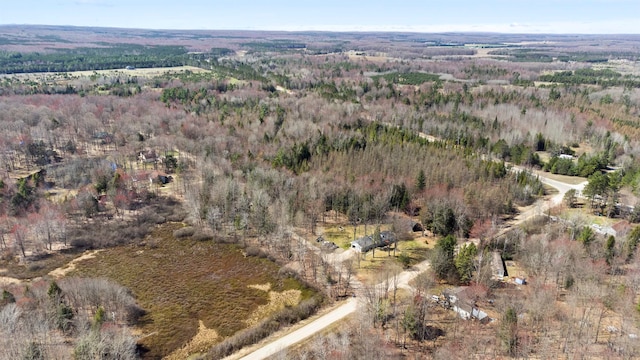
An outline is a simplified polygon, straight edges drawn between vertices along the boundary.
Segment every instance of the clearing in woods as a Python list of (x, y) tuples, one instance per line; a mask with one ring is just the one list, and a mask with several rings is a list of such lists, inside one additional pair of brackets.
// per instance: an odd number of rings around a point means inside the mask
[(12, 78), (24, 81), (36, 81), (46, 83), (56, 82), (98, 75), (107, 77), (128, 76), (133, 76), (151, 78), (169, 73), (178, 74), (188, 71), (193, 73), (208, 72), (209, 70), (191, 66), (177, 66), (175, 67), (145, 68), (135, 68), (130, 70), (124, 69), (96, 70), (61, 72), (31, 73), (9, 74), (0, 74), (0, 78)]
[[(295, 291), (294, 301), (307, 299), (314, 293), (294, 279), (278, 275), (279, 266), (268, 259), (256, 257), (245, 257), (240, 247), (208, 241), (198, 241), (188, 238), (176, 239), (172, 233), (184, 225), (170, 222), (155, 229), (142, 245), (129, 245), (104, 250), (92, 258), (76, 264), (76, 270), (68, 274), (72, 276), (105, 277), (114, 280), (132, 290), (140, 306), (147, 312), (140, 320), (141, 345), (147, 350), (145, 357), (158, 358), (170, 355), (179, 349), (189, 351), (202, 351), (204, 338), (208, 346), (247, 327), (250, 320), (258, 312), (265, 316), (271, 315), (266, 307), (270, 302), (270, 293), (292, 295)], [(258, 285), (270, 283), (270, 292), (249, 285)], [(277, 305), (269, 309), (277, 312)], [(218, 336), (211, 336), (215, 332)]]

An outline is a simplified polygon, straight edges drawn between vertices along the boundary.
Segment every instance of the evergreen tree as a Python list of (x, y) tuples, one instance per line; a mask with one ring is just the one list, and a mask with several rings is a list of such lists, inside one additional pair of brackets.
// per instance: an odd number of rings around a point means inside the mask
[(611, 236), (609, 236), (605, 244), (605, 258), (608, 265), (611, 265), (612, 260), (615, 255), (615, 238), (612, 234)]
[(640, 226), (637, 226), (633, 228), (633, 229), (627, 236), (626, 251), (627, 249), (627, 261), (630, 261), (635, 256), (635, 252), (639, 242), (640, 242)]
[(454, 261), (454, 251), (457, 240), (453, 235), (449, 235), (437, 241), (434, 253), (431, 260), (432, 261), (431, 265), (436, 275), (439, 279), (446, 280), (450, 282), (458, 282), (458, 273)]
[(55, 281), (53, 281), (50, 285), (47, 293), (50, 299), (54, 301), (60, 301), (60, 298), (62, 294), (62, 290), (61, 289)]
[(538, 151), (545, 151), (546, 149), (546, 140), (543, 134), (541, 133), (537, 133), (535, 139), (535, 150)]
[(455, 259), (455, 265), (457, 269), (461, 282), (468, 283), (471, 279), (473, 275), (475, 258), (477, 254), (477, 249), (474, 243), (470, 243), (470, 244), (462, 246)]
[(423, 169), (420, 169), (420, 170), (416, 179), (416, 187), (417, 191), (422, 191), (425, 189), (426, 185), (426, 177)]
[(584, 244), (585, 248), (588, 248), (591, 243), (595, 238), (595, 235), (593, 231), (590, 226), (584, 226), (582, 230), (578, 237), (578, 240)]

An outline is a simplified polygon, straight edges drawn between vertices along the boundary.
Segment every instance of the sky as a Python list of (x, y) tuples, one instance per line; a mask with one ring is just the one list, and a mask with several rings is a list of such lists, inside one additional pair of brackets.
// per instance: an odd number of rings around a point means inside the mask
[(640, 0), (391, 0), (191, 0), (0, 0), (0, 24), (66, 25), (156, 29), (280, 30), (291, 31), (313, 30), (334, 31), (486, 32), (520, 33), (617, 34), (640, 34)]

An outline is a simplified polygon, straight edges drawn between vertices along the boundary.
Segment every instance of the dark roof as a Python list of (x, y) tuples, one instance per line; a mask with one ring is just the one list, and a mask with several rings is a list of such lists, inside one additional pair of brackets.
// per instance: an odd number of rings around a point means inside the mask
[(381, 232), (380, 233), (380, 238), (383, 245), (388, 245), (396, 241), (396, 234), (390, 231), (383, 231)]
[(357, 239), (352, 242), (352, 244), (355, 243), (359, 245), (363, 251), (367, 251), (374, 247), (374, 242), (372, 237), (368, 235)]
[(396, 237), (394, 233), (390, 231), (381, 231), (380, 234), (380, 240), (377, 244), (371, 235), (364, 236), (353, 241), (351, 244), (357, 243), (364, 252), (368, 251), (375, 247), (383, 247), (391, 244), (396, 241)]

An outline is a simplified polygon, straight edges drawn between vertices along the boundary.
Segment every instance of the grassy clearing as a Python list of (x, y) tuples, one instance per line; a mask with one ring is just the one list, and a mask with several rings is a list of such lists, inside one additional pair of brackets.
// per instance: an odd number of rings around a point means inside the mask
[(71, 249), (49, 254), (45, 254), (39, 257), (38, 259), (24, 262), (20, 262), (12, 258), (8, 260), (4, 259), (0, 261), (0, 267), (3, 271), (0, 275), (18, 279), (31, 279), (44, 276), (48, 274), (52, 271), (61, 267), (82, 255), (82, 251)]
[(358, 277), (363, 281), (369, 283), (373, 283), (377, 281), (376, 276), (387, 264), (394, 263), (400, 266), (402, 265), (400, 258), (401, 254), (408, 257), (410, 266), (414, 265), (427, 259), (430, 253), (430, 249), (434, 247), (436, 242), (435, 238), (418, 237), (412, 240), (402, 241), (398, 242), (398, 248), (394, 254), (393, 247), (390, 252), (385, 249), (376, 249), (375, 254), (371, 251), (359, 260), (359, 264)]
[(146, 240), (143, 246), (130, 245), (105, 250), (92, 259), (79, 263), (73, 275), (110, 278), (132, 290), (140, 306), (147, 311), (138, 325), (144, 338), (139, 343), (149, 351), (144, 357), (155, 358), (165, 356), (186, 345), (199, 332), (200, 320), (205, 328), (213, 330), (223, 338), (247, 327), (246, 320), (261, 306), (269, 303), (268, 293), (247, 285), (271, 283), (271, 291), (302, 290), (301, 297), (309, 296), (310, 291), (293, 279), (277, 277), (279, 267), (268, 259), (253, 257), (244, 257), (240, 248), (232, 245), (217, 244), (210, 241), (200, 242), (189, 239), (177, 240), (173, 237), (173, 231), (184, 225), (172, 223), (157, 227)]
[(545, 151), (536, 151), (535, 153), (539, 156), (541, 161), (544, 162), (548, 162), (551, 157), (549, 152)]
[(188, 359), (193, 354), (200, 354), (204, 353), (214, 344), (219, 340), (219, 336), (215, 330), (206, 328), (203, 322), (199, 321), (198, 333), (193, 337), (191, 341), (183, 347), (175, 351), (164, 359), (169, 360), (179, 360)]
[(208, 70), (191, 66), (178, 66), (174, 67), (146, 68), (138, 68), (131, 70), (121, 69), (99, 70), (74, 71), (70, 72), (50, 73), (27, 73), (0, 75), (0, 78), (12, 78), (24, 81), (34, 81), (44, 83), (56, 83), (60, 81), (66, 81), (72, 79), (95, 76), (109, 76), (113, 77), (122, 76), (133, 76), (151, 78), (166, 74), (177, 73), (177, 74), (189, 71), (193, 73), (208, 72)]
[(61, 278), (71, 271), (75, 270), (77, 263), (95, 257), (97, 253), (102, 250), (94, 250), (86, 252), (82, 255), (74, 259), (62, 267), (57, 268), (51, 271), (48, 275), (54, 278)]
[(604, 216), (600, 216), (594, 215), (588, 210), (588, 203), (586, 207), (580, 208), (564, 209), (560, 216), (564, 218), (571, 218), (582, 217), (586, 224), (593, 224), (601, 226), (612, 226), (622, 220), (615, 218), (609, 218)]
[(248, 326), (256, 326), (263, 319), (286, 307), (296, 306), (300, 301), (301, 294), (300, 290), (290, 290), (286, 290), (282, 292), (268, 291), (269, 303), (258, 307), (250, 316), (246, 321)]
[(326, 228), (322, 235), (322, 236), (326, 241), (333, 242), (341, 248), (346, 249), (350, 248), (350, 242), (353, 241), (353, 227), (350, 231), (345, 228), (342, 231), (341, 228), (337, 226), (333, 227)]
[[(332, 225), (330, 226), (325, 226), (322, 230), (322, 236), (326, 241), (333, 242), (341, 248), (346, 249), (350, 248), (350, 244), (354, 239), (354, 227), (351, 225)], [(359, 238), (368, 235), (372, 235), (375, 231), (377, 225), (358, 225), (356, 228), (355, 238)], [(381, 231), (389, 230), (391, 226), (387, 224), (383, 224), (379, 226)]]
[(426, 259), (429, 251), (434, 248), (437, 242), (437, 238), (433, 237), (420, 237), (415, 239), (407, 241), (402, 241), (398, 243), (400, 251), (409, 255), (411, 259), (417, 263), (422, 261)]
[(435, 246), (437, 239), (434, 237), (419, 237), (412, 240), (399, 242), (399, 252), (408, 257), (408, 266), (412, 266), (423, 261), (428, 259), (431, 255), (432, 250)]

